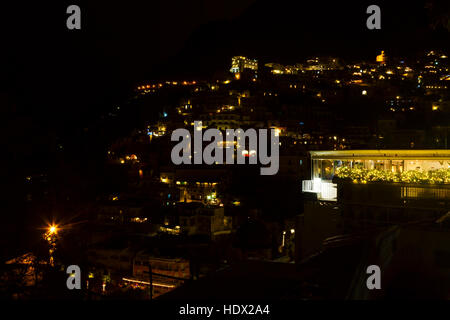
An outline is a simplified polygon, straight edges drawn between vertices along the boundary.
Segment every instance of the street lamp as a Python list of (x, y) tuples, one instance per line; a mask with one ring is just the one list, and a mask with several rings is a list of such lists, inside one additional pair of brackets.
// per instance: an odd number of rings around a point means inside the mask
[(54, 266), (54, 259), (53, 254), (56, 248), (57, 233), (58, 233), (59, 228), (56, 224), (52, 224), (50, 225), (49, 225), (45, 234), (44, 233), (44, 238), (48, 243), (50, 246), (49, 251), (50, 261), (49, 261), (51, 266)]
[(59, 228), (57, 225), (53, 224), (52, 224), (48, 226), (44, 235), (44, 238), (51, 243), (55, 238), (59, 230)]
[(58, 227), (54, 225), (50, 225), (52, 226), (49, 226), (48, 230), (49, 234), (56, 234), (58, 230)]

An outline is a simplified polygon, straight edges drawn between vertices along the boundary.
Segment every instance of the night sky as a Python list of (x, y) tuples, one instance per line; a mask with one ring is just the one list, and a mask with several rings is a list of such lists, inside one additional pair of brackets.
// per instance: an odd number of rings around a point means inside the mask
[[(164, 79), (191, 79), (212, 78), (216, 73), (228, 70), (231, 56), (240, 54), (258, 58), (263, 62), (296, 63), (311, 55), (328, 54), (346, 58), (371, 59), (383, 48), (390, 55), (407, 55), (414, 51), (435, 46), (449, 49), (449, 33), (438, 22), (448, 20), (449, 1), (434, 1), (433, 11), (425, 8), (425, 1), (376, 1), (381, 8), (382, 30), (367, 30), (365, 26), (367, 17), (366, 8), (374, 1), (269, 1), (263, 0), (169, 1), (165, 0), (116, 2), (106, 1), (53, 1), (25, 1), (2, 4), (0, 23), (1, 41), (0, 105), (2, 124), (2, 144), (7, 146), (11, 162), (15, 166), (36, 164), (43, 154), (52, 149), (59, 139), (76, 138), (80, 130), (93, 125), (99, 117), (129, 96), (131, 89), (143, 80)], [(82, 31), (66, 29), (66, 7), (71, 4), (78, 4), (82, 11)]]

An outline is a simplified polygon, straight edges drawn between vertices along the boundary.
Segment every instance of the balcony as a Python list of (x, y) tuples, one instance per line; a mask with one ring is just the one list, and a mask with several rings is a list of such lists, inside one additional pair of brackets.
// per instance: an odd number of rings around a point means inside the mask
[(450, 184), (425, 184), (409, 183), (377, 182), (357, 183), (349, 181), (337, 181), (339, 196), (339, 202), (346, 204), (354, 204), (368, 206), (410, 208), (433, 211), (446, 211), (450, 210)]

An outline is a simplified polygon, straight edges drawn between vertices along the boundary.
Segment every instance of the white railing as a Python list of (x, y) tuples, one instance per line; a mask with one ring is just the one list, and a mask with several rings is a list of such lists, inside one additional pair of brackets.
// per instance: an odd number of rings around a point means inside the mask
[(314, 188), (314, 181), (312, 180), (303, 180), (302, 183), (302, 191), (305, 192), (314, 192), (315, 194), (316, 190)]
[(321, 183), (320, 194), (320, 199), (327, 200), (337, 200), (337, 185), (330, 182), (323, 182)]
[(320, 200), (331, 200), (335, 201), (337, 198), (337, 191), (336, 184), (323, 180), (317, 178), (313, 180), (302, 180), (302, 188), (303, 192), (308, 192), (317, 193), (317, 198)]

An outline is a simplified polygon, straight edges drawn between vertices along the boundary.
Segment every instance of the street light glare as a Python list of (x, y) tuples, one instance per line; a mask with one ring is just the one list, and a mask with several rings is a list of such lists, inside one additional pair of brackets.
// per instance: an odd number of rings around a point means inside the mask
[(57, 226), (53, 225), (49, 227), (49, 233), (52, 234), (56, 234), (58, 229)]

